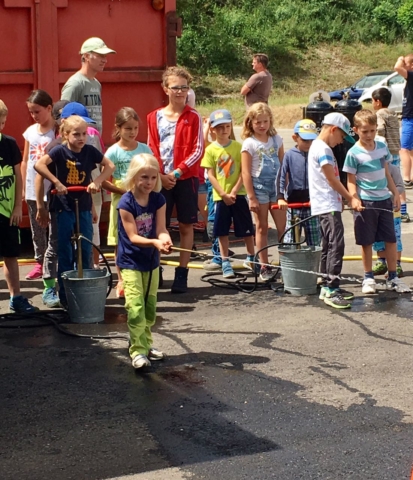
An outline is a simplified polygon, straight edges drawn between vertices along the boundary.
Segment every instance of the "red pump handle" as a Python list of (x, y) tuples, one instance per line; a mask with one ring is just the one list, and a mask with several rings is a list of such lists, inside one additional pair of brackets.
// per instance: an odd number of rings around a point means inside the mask
[[(288, 209), (293, 208), (306, 208), (310, 207), (310, 202), (307, 202), (303, 203), (294, 203), (288, 204)], [(279, 208), (278, 204), (275, 204), (271, 206), (271, 209), (279, 209)]]
[[(87, 187), (83, 186), (69, 186), (71, 187), (67, 187), (67, 191), (70, 192), (76, 192), (87, 191)], [(51, 192), (51, 194), (57, 194), (57, 190), (56, 189), (52, 189)]]

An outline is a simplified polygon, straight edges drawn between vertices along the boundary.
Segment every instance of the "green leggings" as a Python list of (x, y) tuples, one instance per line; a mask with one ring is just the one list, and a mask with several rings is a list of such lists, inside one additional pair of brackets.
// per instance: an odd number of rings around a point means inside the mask
[(147, 303), (145, 305), (145, 298), (148, 286), (150, 272), (141, 272), (136, 270), (124, 269), (121, 270), (125, 296), (125, 307), (127, 311), (128, 319), (127, 321), (130, 335), (130, 344), (129, 352), (132, 359), (139, 354), (147, 355), (152, 344), (152, 339), (151, 328), (154, 324), (156, 319), (156, 312), (157, 296), (159, 277), (159, 268), (152, 270), (152, 276)]

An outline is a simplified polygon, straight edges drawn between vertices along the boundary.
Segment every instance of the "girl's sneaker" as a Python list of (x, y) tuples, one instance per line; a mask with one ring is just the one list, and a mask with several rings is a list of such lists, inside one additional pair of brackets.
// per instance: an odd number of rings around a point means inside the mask
[(386, 289), (395, 291), (398, 293), (410, 293), (411, 291), (410, 287), (407, 286), (403, 281), (396, 277), (395, 279), (389, 280), (386, 281)]
[(34, 280), (42, 278), (42, 264), (38, 263), (36, 263), (36, 265), (34, 267), (25, 277), (26, 280)]
[(123, 281), (118, 281), (116, 288), (116, 298), (125, 298), (124, 292)]
[(234, 272), (230, 262), (228, 260), (222, 262), (222, 267), (223, 277), (226, 278), (235, 278), (236, 276)]
[(56, 308), (60, 307), (60, 301), (58, 295), (57, 295), (55, 287), (52, 287), (45, 289), (42, 295), (42, 300), (46, 307), (51, 308)]
[(163, 352), (153, 347), (151, 347), (148, 353), (148, 359), (151, 361), (157, 361), (164, 360), (165, 356)]
[(276, 270), (269, 266), (262, 266), (260, 270), (260, 279), (265, 282), (271, 281), (275, 276), (276, 274)]
[(151, 362), (149, 360), (146, 355), (140, 354), (139, 354), (132, 359), (132, 364), (133, 368), (138, 369), (145, 367), (149, 367), (151, 366)]

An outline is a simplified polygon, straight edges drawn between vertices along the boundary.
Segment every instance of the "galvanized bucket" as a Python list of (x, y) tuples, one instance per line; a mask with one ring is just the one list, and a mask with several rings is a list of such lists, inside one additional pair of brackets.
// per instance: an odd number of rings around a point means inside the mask
[[(316, 272), (319, 271), (319, 267), (321, 255), (321, 247), (308, 246), (297, 249), (296, 246), (283, 245), (278, 248), (284, 286), (284, 291), (295, 296), (317, 294), (317, 275), (303, 272), (303, 270)], [(300, 271), (295, 271), (295, 269)]]
[(104, 315), (106, 299), (110, 277), (110, 273), (105, 269), (101, 270), (85, 269), (83, 272), (83, 278), (78, 278), (78, 271), (74, 270), (61, 273), (67, 297), (69, 317), (73, 323), (96, 323), (104, 321)]

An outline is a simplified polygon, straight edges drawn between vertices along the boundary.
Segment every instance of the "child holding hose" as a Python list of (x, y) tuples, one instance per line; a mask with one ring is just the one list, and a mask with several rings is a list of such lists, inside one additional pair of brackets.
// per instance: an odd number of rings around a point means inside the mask
[(155, 361), (164, 359), (164, 354), (152, 345), (151, 328), (154, 324), (156, 319), (156, 309), (159, 275), (160, 253), (168, 254), (171, 250), (172, 242), (166, 227), (166, 202), (164, 196), (160, 193), (161, 185), (160, 167), (156, 158), (152, 155), (144, 153), (133, 156), (124, 183), (124, 187), (127, 192), (121, 198), (119, 203), (117, 264), (121, 270), (124, 285), (125, 305), (128, 315), (128, 325), (130, 336), (130, 343), (129, 352), (132, 362), (132, 366), (137, 370), (151, 365), (150, 360)]
[[(92, 200), (90, 195), (85, 192), (79, 192), (68, 195), (67, 187), (74, 186), (81, 186), (86, 187), (88, 193), (95, 193), (100, 189), (102, 182), (110, 177), (115, 168), (113, 163), (94, 147), (86, 144), (87, 140), (87, 124), (79, 115), (73, 115), (62, 121), (60, 132), (63, 139), (62, 144), (51, 149), (49, 153), (40, 158), (35, 165), (35, 170), (41, 175), (53, 183), (59, 197), (56, 203), (58, 235), (58, 265), (59, 299), (62, 307), (67, 308), (67, 302), (61, 274), (66, 271), (73, 270), (74, 264), (73, 251), (71, 243), (72, 232), (75, 228), (76, 219), (75, 214), (75, 201), (77, 197), (79, 209), (80, 232), (91, 241), (93, 236), (92, 211)], [(91, 252), (91, 243), (82, 240), (82, 262), (84, 268), (90, 268)], [(99, 176), (92, 182), (91, 172), (96, 168), (96, 164), (100, 164), (103, 168)], [(54, 175), (48, 168), (49, 164), (54, 164), (56, 170)]]

